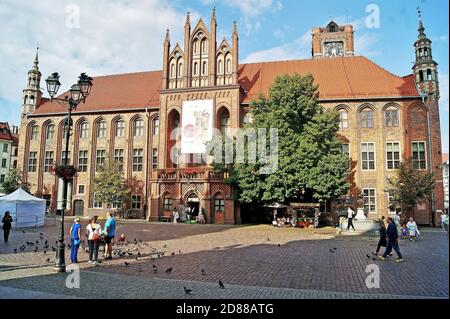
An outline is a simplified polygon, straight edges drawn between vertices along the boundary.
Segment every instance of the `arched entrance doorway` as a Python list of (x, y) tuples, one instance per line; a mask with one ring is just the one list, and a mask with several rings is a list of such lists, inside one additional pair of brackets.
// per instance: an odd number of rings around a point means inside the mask
[(75, 200), (74, 203), (74, 215), (77, 216), (83, 216), (84, 214), (84, 204), (83, 200)]
[(193, 193), (189, 195), (186, 200), (186, 206), (188, 209), (189, 215), (191, 216), (191, 220), (195, 220), (198, 215), (199, 215), (200, 207), (200, 201), (198, 195), (194, 193)]

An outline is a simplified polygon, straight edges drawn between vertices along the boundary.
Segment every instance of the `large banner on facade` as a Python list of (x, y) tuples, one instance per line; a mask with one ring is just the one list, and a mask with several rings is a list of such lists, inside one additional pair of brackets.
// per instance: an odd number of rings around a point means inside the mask
[(206, 152), (206, 143), (212, 140), (213, 134), (213, 100), (197, 100), (195, 101), (187, 101), (183, 102), (182, 115), (182, 127), (181, 150), (182, 154), (202, 154)]

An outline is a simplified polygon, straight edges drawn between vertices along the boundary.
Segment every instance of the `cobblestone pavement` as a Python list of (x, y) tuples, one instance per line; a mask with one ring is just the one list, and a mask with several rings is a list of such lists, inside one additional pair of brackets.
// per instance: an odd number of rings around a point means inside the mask
[[(130, 241), (127, 245), (115, 247), (115, 252), (121, 250), (131, 254), (121, 258), (117, 254), (112, 261), (103, 261), (100, 267), (95, 267), (87, 263), (87, 254), (80, 249), (81, 289), (68, 289), (65, 285), (66, 274), (54, 274), (51, 269), (54, 259), (54, 253), (50, 247), (55, 245), (58, 230), (53, 221), (48, 221), (44, 228), (12, 232), (10, 244), (0, 243), (0, 286), (39, 291), (63, 296), (84, 297), (91, 296), (119, 298), (280, 298), (448, 298), (449, 247), (447, 233), (433, 229), (423, 229), (423, 239), (416, 242), (401, 241), (400, 246), (406, 260), (399, 264), (394, 262), (395, 256), (384, 262), (372, 260), (371, 251), (375, 250), (377, 238), (369, 236), (335, 237), (332, 229), (311, 230), (289, 229), (278, 229), (263, 225), (253, 226), (184, 225), (136, 223), (118, 223), (117, 234), (124, 233)], [(380, 289), (370, 289), (366, 287), (366, 267), (370, 264), (378, 265), (380, 270)], [(38, 253), (34, 252), (35, 246), (29, 246), (23, 251), (13, 252), (28, 240), (35, 243), (39, 240)], [(191, 295), (185, 296), (183, 286), (193, 290)], [(46, 239), (50, 249), (44, 255), (43, 246)], [(225, 283), (226, 289), (220, 289), (217, 283), (220, 279)], [(170, 266), (173, 271), (165, 273)], [(41, 231), (44, 239), (39, 238)], [(134, 238), (139, 239), (134, 245)], [(155, 263), (157, 271), (152, 268)]]

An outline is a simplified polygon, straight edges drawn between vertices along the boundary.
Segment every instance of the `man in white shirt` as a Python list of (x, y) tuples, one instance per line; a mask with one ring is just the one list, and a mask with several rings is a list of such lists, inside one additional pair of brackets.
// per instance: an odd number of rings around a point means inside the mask
[(353, 217), (355, 214), (355, 213), (349, 205), (348, 210), (348, 225), (347, 230), (350, 230), (350, 227), (354, 228), (353, 229), (354, 232), (355, 230), (355, 228), (353, 224)]

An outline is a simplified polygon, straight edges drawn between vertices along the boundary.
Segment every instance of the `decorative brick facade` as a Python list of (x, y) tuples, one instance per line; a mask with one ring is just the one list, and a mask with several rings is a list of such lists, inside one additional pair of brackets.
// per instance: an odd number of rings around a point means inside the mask
[[(339, 111), (341, 115), (340, 135), (348, 150), (352, 163), (350, 176), (354, 191), (366, 191), (374, 203), (369, 209), (372, 217), (390, 214), (386, 178), (395, 173), (395, 166), (399, 161), (413, 156), (412, 147), (424, 148), (424, 169), (435, 172), (437, 184), (434, 194), (434, 203), (427, 203), (417, 208), (414, 216), (419, 224), (432, 224), (432, 209), (436, 214), (443, 208), (443, 195), (441, 165), (441, 146), (439, 122), (437, 67), (431, 56), (431, 42), (424, 35), (422, 23), (419, 29), (419, 38), (415, 45), (417, 59), (413, 74), (403, 77), (395, 76), (364, 57), (354, 56), (353, 26), (339, 26), (333, 22), (326, 27), (313, 29), (312, 44), (313, 59), (307, 60), (260, 63), (239, 65), (239, 41), (237, 27), (234, 23), (231, 44), (226, 40), (217, 43), (216, 34), (217, 23), (214, 11), (208, 28), (201, 18), (192, 29), (189, 14), (186, 20), (184, 43), (171, 46), (169, 31), (163, 45), (163, 70), (95, 78), (93, 89), (85, 104), (81, 104), (73, 115), (74, 133), (70, 141), (70, 160), (76, 166), (86, 161), (86, 171), (79, 172), (70, 189), (70, 214), (103, 215), (106, 209), (94, 208), (93, 181), (98, 154), (115, 157), (115, 150), (123, 150), (124, 172), (133, 189), (133, 195), (141, 196), (141, 211), (145, 207), (148, 220), (158, 220), (163, 216), (170, 216), (171, 210), (195, 202), (204, 213), (207, 222), (231, 224), (241, 222), (241, 215), (246, 214), (232, 198), (233, 189), (224, 182), (224, 174), (215, 172), (211, 168), (201, 164), (172, 164), (171, 151), (178, 141), (170, 138), (171, 131), (181, 123), (184, 101), (213, 100), (214, 127), (232, 129), (241, 127), (251, 112), (250, 102), (261, 94), (266, 94), (278, 74), (312, 73), (319, 88), (319, 100), (326, 109)], [(51, 195), (51, 208), (56, 210), (59, 186), (57, 178), (47, 171), (49, 152), (53, 152), (53, 161), (59, 163), (62, 157), (64, 109), (55, 102), (39, 97), (39, 103), (31, 106), (26, 103), (20, 130), (19, 166), (36, 195)], [(143, 167), (141, 171), (133, 171), (133, 150), (142, 150)], [(37, 156), (37, 171), (28, 171), (30, 156)], [(138, 120), (143, 122), (144, 133), (136, 136), (134, 128)], [(30, 75), (39, 74), (37, 58)], [(426, 46), (427, 58), (420, 53)], [(420, 97), (422, 92), (428, 92), (427, 98)], [(117, 134), (119, 124), (124, 133)], [(100, 135), (99, 130), (107, 130)]]

